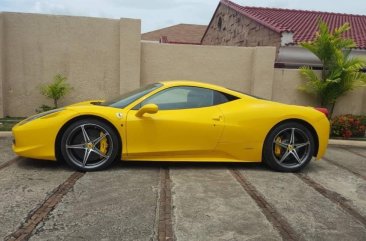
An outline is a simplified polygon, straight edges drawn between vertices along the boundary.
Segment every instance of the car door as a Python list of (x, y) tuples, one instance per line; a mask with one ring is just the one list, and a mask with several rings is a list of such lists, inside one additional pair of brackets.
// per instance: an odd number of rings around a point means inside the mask
[[(213, 151), (219, 139), (224, 127), (224, 118), (220, 109), (214, 105), (214, 91), (210, 89), (186, 86), (179, 86), (166, 89), (159, 92), (150, 97), (129, 111), (127, 115), (127, 149), (128, 155), (136, 156), (137, 155), (164, 155), (169, 154), (180, 155), (189, 155), (195, 152), (204, 152)], [(147, 104), (156, 104), (159, 109), (157, 113), (151, 114), (146, 113), (140, 117), (136, 116), (138, 109)]]

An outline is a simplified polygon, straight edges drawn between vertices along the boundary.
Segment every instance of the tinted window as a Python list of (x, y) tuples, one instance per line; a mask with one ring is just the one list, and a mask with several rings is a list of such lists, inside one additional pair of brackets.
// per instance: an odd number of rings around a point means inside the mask
[(160, 92), (152, 96), (141, 103), (137, 108), (138, 108), (146, 104), (152, 103), (158, 105), (160, 110), (185, 109), (206, 107), (215, 105), (227, 102), (237, 98), (226, 94), (209, 89), (196, 87), (173, 87), (166, 90)]

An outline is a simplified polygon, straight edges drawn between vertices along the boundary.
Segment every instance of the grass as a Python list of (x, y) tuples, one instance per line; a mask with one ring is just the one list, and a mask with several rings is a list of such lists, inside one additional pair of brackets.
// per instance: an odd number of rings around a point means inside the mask
[(12, 127), (25, 118), (23, 117), (7, 117), (3, 118), (0, 118), (0, 131), (11, 131)]

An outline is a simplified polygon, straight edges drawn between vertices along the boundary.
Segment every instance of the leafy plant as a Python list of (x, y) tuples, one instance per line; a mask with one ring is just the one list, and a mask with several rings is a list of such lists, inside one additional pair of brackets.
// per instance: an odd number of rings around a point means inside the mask
[(42, 105), (38, 108), (36, 109), (36, 113), (40, 113), (51, 110), (57, 108), (55, 107), (54, 107), (46, 105), (42, 104), (44, 105)]
[(366, 123), (366, 116), (347, 114), (349, 115), (341, 115), (336, 117), (331, 120), (331, 136), (338, 137), (342, 137), (345, 139), (347, 139), (351, 137), (365, 137)]
[(24, 117), (11, 117), (7, 116), (4, 118), (0, 118), (0, 131), (11, 131), (13, 127), (14, 126), (19, 122), (26, 118)]
[[(56, 74), (58, 75), (55, 75), (52, 83), (50, 84), (46, 84), (41, 86), (41, 94), (49, 98), (53, 99), (54, 104), (54, 108), (58, 108), (58, 101), (72, 90), (72, 87), (66, 82), (68, 78), (60, 74)], [(41, 108), (42, 110), (42, 105)]]
[(366, 61), (363, 59), (349, 57), (350, 49), (356, 46), (353, 40), (342, 37), (344, 33), (350, 29), (349, 23), (344, 24), (338, 28), (336, 28), (332, 33), (325, 22), (321, 21), (319, 23), (319, 29), (314, 40), (311, 42), (307, 42), (301, 43), (301, 46), (307, 49), (317, 56), (321, 62), (323, 67), (320, 77), (313, 69), (307, 66), (300, 67), (300, 72), (305, 78), (308, 81), (299, 88), (306, 92), (317, 96), (320, 100), (320, 105), (330, 109), (330, 113), (329, 117), (331, 118), (334, 110), (335, 105), (339, 97), (343, 95), (349, 91), (361, 86), (366, 86), (366, 74), (361, 72), (360, 70), (366, 67)]

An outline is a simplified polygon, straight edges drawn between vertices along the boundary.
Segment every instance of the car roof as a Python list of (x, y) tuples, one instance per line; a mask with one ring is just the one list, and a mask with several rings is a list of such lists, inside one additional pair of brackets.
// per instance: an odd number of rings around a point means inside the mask
[(220, 91), (229, 93), (233, 91), (222, 86), (201, 82), (196, 81), (180, 80), (172, 80), (170, 81), (164, 81), (158, 82), (166, 86), (192, 86), (199, 87), (208, 88)]

